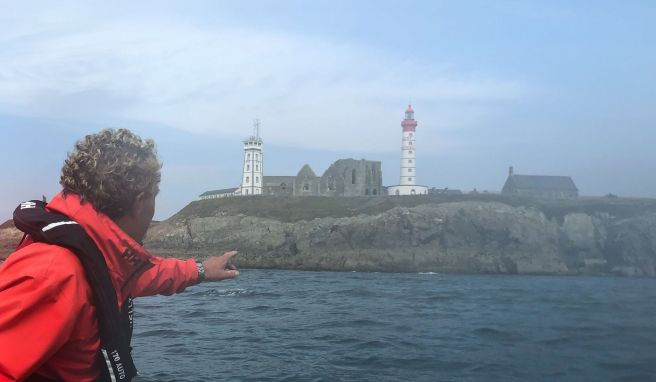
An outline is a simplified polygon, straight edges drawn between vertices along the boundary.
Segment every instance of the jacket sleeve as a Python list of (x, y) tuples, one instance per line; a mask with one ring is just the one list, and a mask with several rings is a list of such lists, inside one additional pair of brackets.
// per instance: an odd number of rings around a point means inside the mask
[(13, 254), (0, 269), (0, 381), (10, 381), (21, 380), (29, 376), (56, 353), (69, 339), (81, 310), (85, 294), (83, 286), (84, 281), (75, 276), (75, 266), (71, 266), (66, 260), (62, 266), (59, 256), (53, 255), (35, 266), (35, 261), (30, 261), (30, 256), (21, 256)]
[(196, 283), (198, 279), (198, 271), (194, 259), (184, 260), (169, 258), (152, 257), (151, 261), (155, 265), (143, 273), (137, 280), (132, 290), (133, 296), (138, 297), (156, 295), (156, 294), (169, 295), (182, 292), (187, 287)]

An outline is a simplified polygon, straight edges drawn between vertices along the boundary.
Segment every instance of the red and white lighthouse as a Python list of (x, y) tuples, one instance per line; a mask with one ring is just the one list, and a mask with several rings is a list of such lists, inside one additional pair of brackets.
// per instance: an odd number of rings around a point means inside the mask
[(400, 180), (399, 185), (388, 187), (388, 195), (416, 195), (427, 194), (429, 187), (416, 185), (416, 137), (415, 137), (417, 122), (414, 118), (414, 109), (409, 105), (405, 112), (405, 119), (401, 122), (402, 130), (402, 143), (401, 152), (400, 175)]
[(405, 119), (401, 122), (402, 130), (402, 149), (401, 160), (400, 185), (416, 185), (416, 172), (415, 135), (417, 124), (417, 122), (414, 118), (414, 111), (411, 105), (409, 105), (405, 112)]

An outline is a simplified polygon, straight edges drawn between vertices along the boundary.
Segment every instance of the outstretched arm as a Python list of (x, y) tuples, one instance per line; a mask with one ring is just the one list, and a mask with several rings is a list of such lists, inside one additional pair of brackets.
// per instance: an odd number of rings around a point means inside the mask
[[(195, 284), (201, 281), (198, 267), (193, 259), (183, 260), (168, 258), (167, 259), (156, 257), (154, 260), (155, 266), (143, 273), (138, 279), (132, 292), (133, 296), (147, 296), (159, 294), (168, 295), (182, 292), (187, 287)], [(225, 252), (222, 256), (215, 256), (207, 259), (202, 263), (205, 272), (204, 281), (218, 281), (237, 277), (239, 273), (234, 266), (229, 263), (230, 259), (236, 255), (237, 251)]]

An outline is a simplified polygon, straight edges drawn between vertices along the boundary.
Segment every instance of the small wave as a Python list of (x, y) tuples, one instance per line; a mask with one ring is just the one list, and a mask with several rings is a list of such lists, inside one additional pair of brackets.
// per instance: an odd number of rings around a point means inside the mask
[(255, 294), (255, 292), (244, 289), (207, 289), (207, 290), (196, 292), (191, 294), (191, 296), (196, 297), (225, 297), (246, 296), (250, 296)]
[(246, 310), (251, 311), (260, 311), (271, 310), (272, 308), (271, 306), (263, 305), (258, 305), (252, 307), (246, 308)]
[(135, 334), (136, 337), (159, 337), (168, 338), (183, 337), (194, 336), (198, 334), (197, 332), (193, 331), (185, 331), (165, 329), (158, 329), (154, 330), (147, 331)]
[(519, 340), (522, 336), (518, 334), (500, 330), (488, 327), (484, 327), (473, 330), (473, 333), (481, 337), (498, 340)]
[(369, 340), (371, 341), (363, 342), (357, 345), (357, 348), (362, 350), (373, 349), (379, 349), (388, 347), (389, 344), (383, 341), (379, 340)]
[(381, 326), (385, 326), (386, 324), (382, 322), (377, 321), (368, 319), (355, 319), (357, 320), (348, 321), (347, 323), (357, 327), (362, 327)]
[(295, 308), (285, 307), (281, 307), (279, 308), (278, 308), (273, 309), (277, 312), (296, 312), (299, 310)]
[(433, 272), (418, 272), (418, 274), (423, 275), (438, 275), (441, 273)]

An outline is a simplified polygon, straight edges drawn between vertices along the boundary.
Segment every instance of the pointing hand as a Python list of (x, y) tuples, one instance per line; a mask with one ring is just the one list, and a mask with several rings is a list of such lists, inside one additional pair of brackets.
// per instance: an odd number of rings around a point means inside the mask
[(236, 267), (229, 262), (231, 258), (239, 253), (236, 251), (230, 251), (225, 253), (221, 256), (216, 256), (208, 258), (204, 261), (202, 263), (205, 270), (205, 281), (218, 281), (237, 277), (239, 273)]

